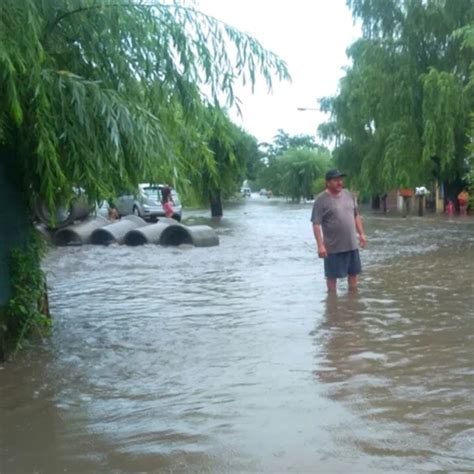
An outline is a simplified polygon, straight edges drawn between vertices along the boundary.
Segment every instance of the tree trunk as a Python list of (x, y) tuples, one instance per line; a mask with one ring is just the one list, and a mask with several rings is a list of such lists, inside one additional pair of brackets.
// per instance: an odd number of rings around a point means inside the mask
[(380, 209), (380, 197), (379, 195), (376, 195), (372, 196), (372, 209)]
[(407, 217), (410, 211), (410, 204), (411, 198), (406, 196), (403, 196), (403, 217)]
[(0, 363), (2, 363), (5, 361), (6, 357), (5, 337), (4, 332), (3, 325), (4, 327), (5, 321), (4, 308), (0, 307)]
[(424, 200), (425, 202), (424, 196), (421, 195), (417, 197), (418, 201), (418, 213), (420, 217), (424, 215)]
[(223, 215), (223, 211), (220, 190), (210, 194), (210, 202), (211, 214), (212, 218), (215, 218), (220, 219)]

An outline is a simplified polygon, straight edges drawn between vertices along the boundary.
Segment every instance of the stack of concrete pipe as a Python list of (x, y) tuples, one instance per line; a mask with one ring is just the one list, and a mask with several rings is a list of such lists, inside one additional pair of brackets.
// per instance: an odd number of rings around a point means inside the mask
[(168, 228), (180, 226), (179, 225), (176, 220), (164, 218), (159, 220), (157, 223), (135, 229), (128, 232), (125, 238), (124, 243), (129, 246), (137, 246), (147, 244), (159, 244), (164, 231)]
[(72, 245), (81, 245), (90, 243), (91, 234), (97, 229), (107, 226), (110, 222), (101, 216), (99, 216), (84, 221), (77, 224), (70, 225), (56, 231), (53, 236), (53, 240), (54, 244), (59, 246)]
[(176, 246), (184, 244), (193, 245), (197, 247), (204, 247), (215, 246), (219, 244), (219, 240), (217, 234), (211, 227), (203, 225), (190, 227), (185, 226), (176, 222), (171, 219), (160, 219), (160, 221), (156, 224), (132, 230), (126, 235), (124, 243), (131, 246), (135, 246), (147, 244), (158, 244), (166, 246)]
[(140, 217), (133, 215), (129, 215), (118, 221), (93, 231), (90, 237), (90, 243), (97, 245), (108, 245), (114, 243), (123, 244), (127, 233), (132, 230), (137, 228), (147, 226), (146, 222)]
[(57, 245), (80, 245), (84, 244), (107, 245), (114, 243), (136, 246), (147, 244), (157, 244), (165, 246), (175, 246), (187, 244), (199, 247), (206, 247), (219, 245), (219, 240), (217, 234), (211, 227), (203, 225), (187, 227), (172, 219), (160, 218), (158, 223), (149, 225), (141, 218), (132, 215), (125, 217), (119, 221), (111, 223), (104, 218), (98, 217), (76, 224), (71, 225), (57, 231), (53, 237), (53, 242)]
[(217, 233), (209, 226), (203, 225), (195, 226), (191, 226), (177, 225), (179, 226), (168, 227), (163, 233), (160, 239), (160, 245), (180, 245), (185, 243), (190, 244), (196, 247), (207, 247), (219, 245), (219, 239)]

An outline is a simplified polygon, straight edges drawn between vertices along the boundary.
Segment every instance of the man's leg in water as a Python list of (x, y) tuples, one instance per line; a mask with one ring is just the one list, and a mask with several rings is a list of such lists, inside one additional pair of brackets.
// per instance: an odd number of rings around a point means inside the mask
[(327, 288), (328, 292), (335, 292), (337, 287), (337, 279), (335, 278), (327, 278)]
[(348, 287), (350, 291), (357, 291), (357, 275), (348, 275)]

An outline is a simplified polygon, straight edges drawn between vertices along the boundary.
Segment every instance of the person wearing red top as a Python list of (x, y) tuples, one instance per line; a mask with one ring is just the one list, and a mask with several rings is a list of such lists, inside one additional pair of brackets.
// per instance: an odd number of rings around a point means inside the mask
[(410, 211), (410, 205), (411, 199), (413, 195), (413, 190), (409, 188), (404, 188), (399, 190), (399, 192), (403, 199), (403, 217), (407, 217)]
[(454, 205), (452, 201), (453, 200), (448, 200), (448, 202), (446, 206), (446, 213), (449, 217), (453, 216), (454, 212)]
[(162, 203), (163, 209), (167, 218), (172, 218), (174, 214), (174, 210), (172, 204), (174, 204), (172, 199), (171, 190), (170, 186), (167, 185), (162, 188), (161, 192), (162, 198)]
[(467, 210), (469, 199), (469, 195), (466, 189), (465, 189), (459, 193), (457, 197), (459, 205), (461, 215), (467, 215)]

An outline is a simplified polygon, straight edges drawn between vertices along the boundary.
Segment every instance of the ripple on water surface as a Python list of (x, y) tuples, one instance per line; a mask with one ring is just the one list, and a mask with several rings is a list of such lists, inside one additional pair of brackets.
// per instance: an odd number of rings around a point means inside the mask
[(370, 246), (361, 254), (365, 268), (358, 294), (349, 294), (343, 283), (338, 297), (326, 297), (321, 262), (317, 257), (309, 219), (310, 207), (256, 198), (245, 204), (231, 207), (217, 229), (222, 244), (212, 249), (108, 246), (52, 249), (45, 263), (49, 279), (51, 307), (55, 321), (52, 337), (33, 351), (24, 353), (0, 370), (0, 449), (6, 472), (168, 472), (245, 472), (249, 471), (390, 472), (473, 470), (472, 427), (472, 349), (474, 226), (470, 221), (452, 222), (432, 217), (407, 219), (367, 216), (365, 220)]

